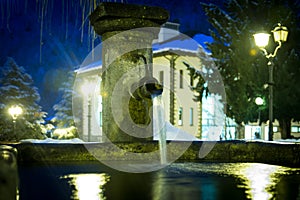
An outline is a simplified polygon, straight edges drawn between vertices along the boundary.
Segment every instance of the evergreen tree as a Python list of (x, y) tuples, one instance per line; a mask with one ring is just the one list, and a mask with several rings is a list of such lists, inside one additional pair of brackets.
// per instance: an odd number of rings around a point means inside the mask
[(58, 128), (65, 128), (73, 126), (75, 126), (72, 109), (72, 99), (74, 94), (73, 85), (74, 87), (75, 74), (74, 70), (69, 71), (69, 76), (67, 81), (63, 83), (61, 89), (60, 87), (60, 92), (62, 92), (62, 97), (61, 101), (54, 105), (53, 108), (55, 112), (55, 116)]
[[(299, 66), (299, 34), (299, 2), (290, 0), (226, 0), (222, 9), (212, 4), (202, 4), (209, 21), (214, 28), (211, 32), (214, 42), (209, 45), (212, 55), (216, 60), (217, 64), (222, 75), (226, 90), (227, 104), (227, 115), (235, 120), (238, 124), (247, 123), (250, 121), (256, 121), (258, 117), (258, 107), (255, 103), (255, 98), (259, 96), (263, 98), (266, 102), (261, 111), (261, 120), (266, 122), (268, 119), (268, 88), (264, 86), (268, 83), (268, 76), (267, 59), (255, 45), (253, 39), (253, 34), (264, 29), (269, 32), (275, 24), (281, 23), (289, 28), (289, 37), (287, 42), (282, 46), (274, 60), (275, 67), (274, 74), (274, 118), (280, 122), (281, 133), (283, 138), (290, 137), (290, 128), (291, 120), (300, 121), (300, 113), (295, 111), (299, 110), (300, 92), (298, 87), (300, 79)], [(267, 51), (272, 52), (276, 44), (272, 43), (268, 47)]]
[[(17, 65), (13, 58), (8, 58), (6, 62), (2, 68), (0, 80), (0, 97), (1, 95), (0, 104), (0, 127), (1, 131), (0, 136), (0, 140), (10, 140), (17, 141), (21, 139), (32, 138), (43, 138), (40, 127), (39, 123), (45, 115), (41, 111), (41, 107), (36, 103), (40, 100), (40, 96), (36, 87), (33, 86), (33, 81), (31, 76), (27, 74), (24, 68)], [(8, 113), (8, 109), (13, 105), (17, 105), (21, 107), (23, 111), (23, 115), (19, 116), (16, 122), (16, 129), (17, 130), (13, 131), (13, 123), (11, 117)]]

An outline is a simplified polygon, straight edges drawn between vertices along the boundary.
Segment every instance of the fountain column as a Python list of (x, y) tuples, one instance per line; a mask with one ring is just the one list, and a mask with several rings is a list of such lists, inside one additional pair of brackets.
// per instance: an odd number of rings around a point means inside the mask
[[(134, 69), (139, 65), (144, 65), (143, 60), (150, 64), (152, 63), (152, 42), (158, 35), (158, 29), (153, 29), (153, 31), (146, 31), (141, 28), (146, 27), (159, 27), (168, 20), (168, 12), (160, 7), (153, 7), (140, 5), (136, 5), (106, 2), (100, 4), (90, 16), (91, 23), (96, 33), (102, 37), (102, 68), (103, 70), (101, 88), (103, 107), (103, 124), (102, 128), (103, 132), (108, 139), (113, 142), (124, 141), (138, 141), (152, 139), (151, 137), (137, 137), (130, 135), (120, 127), (120, 122), (117, 123), (113, 115), (113, 108), (111, 104), (113, 96), (113, 92), (116, 87), (124, 87), (124, 91), (128, 89), (133, 80), (140, 80), (145, 76), (146, 70), (141, 68), (133, 75), (136, 77), (129, 77), (121, 82), (119, 81), (125, 74)], [(152, 104), (151, 99), (140, 99), (130, 98), (129, 102), (121, 96), (119, 98), (120, 105), (117, 105), (124, 110), (130, 110), (127, 116), (125, 111), (121, 111), (122, 115), (117, 117), (124, 119), (125, 123), (130, 117), (135, 124), (148, 126), (151, 122), (149, 111)], [(152, 129), (147, 129), (147, 133), (139, 133), (148, 136), (152, 134)], [(137, 131), (133, 125), (131, 131)]]

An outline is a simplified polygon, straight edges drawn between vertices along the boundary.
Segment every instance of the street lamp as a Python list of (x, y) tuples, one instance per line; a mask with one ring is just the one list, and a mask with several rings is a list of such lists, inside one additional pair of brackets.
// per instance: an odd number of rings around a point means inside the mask
[(278, 44), (273, 53), (268, 53), (265, 47), (268, 45), (270, 34), (266, 33), (258, 33), (253, 35), (255, 40), (256, 45), (264, 52), (264, 54), (268, 60), (269, 72), (269, 123), (269, 140), (271, 141), (273, 138), (273, 87), (274, 83), (273, 78), (273, 70), (274, 66), (273, 59), (276, 56), (277, 52), (282, 45), (282, 42), (287, 42), (288, 30), (285, 26), (282, 26), (279, 22), (276, 27), (271, 31), (273, 34), (274, 41)]
[(86, 81), (81, 87), (82, 93), (86, 95), (87, 97), (87, 105), (88, 109), (87, 120), (87, 127), (88, 131), (87, 129), (88, 135), (88, 142), (92, 141), (91, 140), (91, 109), (92, 103), (91, 105), (92, 98), (92, 94), (93, 90), (95, 87), (95, 86), (92, 82), (88, 81)]
[[(260, 125), (261, 117), (261, 107), (264, 103), (264, 101), (261, 97), (257, 97), (255, 100), (255, 103), (258, 107), (258, 125)], [(261, 127), (260, 128), (261, 130)], [(261, 131), (260, 132), (261, 134)]]
[(21, 115), (23, 112), (22, 108), (19, 106), (15, 105), (11, 107), (8, 109), (9, 114), (12, 116), (14, 127), (14, 135), (16, 132), (16, 121), (19, 115)]

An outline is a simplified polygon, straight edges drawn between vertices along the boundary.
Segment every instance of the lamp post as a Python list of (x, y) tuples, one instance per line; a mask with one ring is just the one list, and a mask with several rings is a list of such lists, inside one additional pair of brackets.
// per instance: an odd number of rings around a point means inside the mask
[[(258, 107), (258, 125), (260, 125), (261, 117), (261, 107), (264, 103), (264, 101), (261, 97), (258, 97), (255, 99), (255, 103)], [(261, 133), (261, 125), (260, 127), (260, 135)]]
[(87, 117), (87, 126), (88, 138), (88, 142), (92, 141), (91, 140), (91, 117), (92, 97), (92, 92), (94, 88), (95, 87), (93, 83), (89, 81), (85, 82), (84, 83), (81, 87), (82, 92), (85, 96), (86, 94), (87, 102), (87, 108), (88, 106), (87, 112), (88, 110)]
[(8, 109), (9, 114), (12, 116), (14, 127), (14, 134), (16, 134), (16, 121), (19, 115), (21, 115), (23, 112), (22, 108), (19, 106), (15, 105), (11, 107)]
[(263, 105), (264, 102), (262, 98), (261, 97), (257, 97), (255, 100), (256, 105), (259, 106), (259, 112), (258, 119), (258, 123), (260, 123), (260, 117), (261, 119), (260, 114), (261, 109), (260, 111), (260, 106)]
[(271, 31), (273, 33), (274, 41), (278, 44), (275, 49), (273, 53), (268, 53), (265, 47), (268, 45), (269, 41), (270, 34), (266, 33), (258, 33), (253, 35), (255, 40), (256, 45), (261, 49), (268, 60), (269, 76), (269, 84), (268, 82), (269, 88), (269, 134), (268, 132), (269, 137), (269, 141), (273, 141), (273, 87), (274, 83), (273, 76), (273, 70), (274, 66), (273, 59), (276, 56), (277, 52), (282, 45), (282, 42), (286, 42), (288, 34), (288, 29), (284, 26), (282, 26), (279, 22), (276, 27)]

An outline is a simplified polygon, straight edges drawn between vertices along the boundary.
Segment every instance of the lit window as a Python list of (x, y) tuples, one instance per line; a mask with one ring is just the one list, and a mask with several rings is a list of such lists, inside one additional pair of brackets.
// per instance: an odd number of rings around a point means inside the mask
[(292, 126), (291, 128), (291, 132), (295, 133), (299, 133), (300, 131), (300, 127), (296, 126)]
[(193, 117), (194, 119), (193, 114), (194, 116), (193, 108), (190, 108), (190, 126), (193, 126), (193, 122), (194, 120)]
[(99, 112), (99, 124), (101, 128), (102, 126), (102, 122), (103, 124), (102, 117), (102, 112)]
[(178, 125), (182, 126), (183, 124), (183, 116), (182, 118), (183, 113), (183, 109), (184, 108), (180, 107), (178, 113)]

